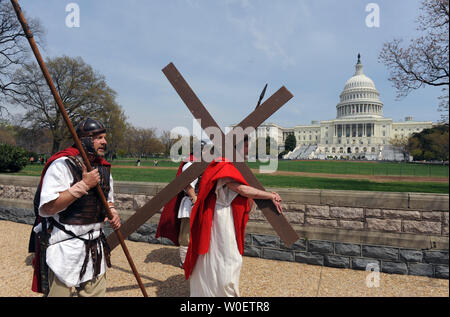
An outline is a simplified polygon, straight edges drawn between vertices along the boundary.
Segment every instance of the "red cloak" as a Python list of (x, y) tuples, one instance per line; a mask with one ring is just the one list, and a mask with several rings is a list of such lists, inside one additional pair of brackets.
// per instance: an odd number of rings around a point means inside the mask
[[(213, 161), (207, 168), (202, 176), (197, 200), (191, 212), (190, 225), (190, 240), (185, 262), (184, 264), (185, 278), (188, 279), (192, 272), (199, 254), (207, 254), (209, 247), (212, 223), (216, 203), (215, 186), (217, 181), (222, 178), (229, 177), (242, 184), (249, 185), (241, 174), (234, 166), (231, 162), (223, 158), (220, 158)], [(236, 240), (239, 252), (243, 255), (245, 238), (245, 228), (248, 220), (250, 208), (250, 203), (248, 198), (238, 195), (231, 203), (234, 221)]]
[[(155, 238), (162, 237), (168, 238), (170, 240), (177, 246), (179, 246), (178, 238), (180, 229), (180, 219), (178, 218), (178, 214), (179, 208), (181, 201), (184, 196), (183, 192), (179, 192), (170, 202), (165, 205), (161, 214)], [(182, 168), (185, 163), (195, 161), (195, 157), (192, 155), (190, 155), (189, 159), (181, 162), (177, 172), (176, 176), (179, 176), (182, 172)]]
[[(40, 263), (39, 259), (40, 255), (39, 246), (39, 239), (32, 230), (30, 241), (30, 249), (34, 246), (35, 255), (33, 259), (32, 263), (34, 270), (32, 284), (32, 291), (42, 293), (41, 284), (40, 267)], [(59, 158), (67, 156), (75, 156), (80, 155), (79, 151), (76, 147), (72, 146), (61, 151), (56, 153), (48, 159), (42, 171), (41, 176), (39, 187), (39, 192), (42, 187), (42, 182), (45, 174), (52, 162)], [(111, 164), (101, 157), (96, 158), (98, 164), (107, 166), (111, 166)], [(41, 218), (37, 212), (35, 222), (33, 228), (41, 222)]]

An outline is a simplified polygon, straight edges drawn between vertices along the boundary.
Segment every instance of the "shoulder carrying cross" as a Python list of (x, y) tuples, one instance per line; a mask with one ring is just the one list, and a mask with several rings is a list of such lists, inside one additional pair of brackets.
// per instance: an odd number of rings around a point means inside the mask
[[(123, 224), (120, 229), (125, 238), (135, 231), (180, 192), (191, 182), (203, 173), (209, 164), (209, 162), (202, 161), (195, 162), (184, 172), (177, 177), (142, 207)], [(232, 130), (225, 136), (218, 126), (215, 121), (178, 71), (174, 65), (171, 63), (162, 70), (163, 72), (195, 118), (200, 122), (203, 130), (209, 127), (216, 127), (221, 131), (223, 142), (232, 142), (233, 135)], [(255, 129), (284, 104), (294, 96), (284, 87), (282, 87), (248, 116), (237, 125), (244, 130), (249, 127), (253, 127)], [(298, 238), (297, 234), (290, 225), (282, 214), (277, 213), (272, 201), (268, 200), (255, 200), (255, 202), (286, 246), (292, 245)], [(259, 189), (265, 190), (244, 162), (235, 162), (233, 163), (250, 185)], [(113, 235), (108, 235), (108, 243), (112, 249), (117, 246), (118, 242), (117, 238)], [(224, 149), (223, 144), (219, 144), (213, 137), (214, 146), (218, 148)]]

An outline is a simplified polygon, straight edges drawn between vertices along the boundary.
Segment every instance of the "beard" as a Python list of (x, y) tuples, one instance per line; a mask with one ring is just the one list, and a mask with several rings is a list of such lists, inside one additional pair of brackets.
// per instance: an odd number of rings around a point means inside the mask
[(105, 145), (100, 147), (95, 151), (97, 156), (104, 157), (106, 152), (107, 147), (105, 146), (107, 145)]

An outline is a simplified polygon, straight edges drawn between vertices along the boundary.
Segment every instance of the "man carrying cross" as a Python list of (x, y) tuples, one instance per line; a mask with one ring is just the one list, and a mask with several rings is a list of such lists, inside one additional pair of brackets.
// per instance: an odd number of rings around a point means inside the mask
[[(272, 201), (278, 212), (282, 213), (280, 196), (276, 193), (264, 191), (250, 186), (241, 174), (227, 158), (216, 158), (207, 168), (202, 177), (197, 200), (191, 212), (191, 237), (184, 267), (186, 279), (190, 279), (190, 295), (194, 297), (232, 297), (239, 296), (239, 278), (242, 265), (242, 255), (244, 250), (245, 228), (254, 199), (267, 199)], [(244, 155), (248, 154), (248, 138), (244, 138)]]
[[(150, 218), (154, 215), (196, 178), (202, 174), (209, 165), (208, 161), (201, 160), (194, 163), (159, 192), (143, 206), (136, 210), (135, 214), (128, 218), (126, 222), (122, 224), (120, 231), (123, 236), (128, 236), (135, 231)], [(279, 197), (275, 198), (275, 194), (266, 196), (264, 188), (253, 174), (245, 162), (234, 162), (234, 166), (240, 173), (243, 179), (241, 184), (247, 186), (244, 181), (259, 191), (254, 193), (254, 201), (285, 245), (289, 247), (298, 239), (298, 235), (281, 212), (281, 209), (277, 208), (275, 202), (280, 203)], [(206, 133), (218, 149), (217, 153), (223, 153), (220, 149), (223, 141), (232, 136), (231, 132), (224, 135), (217, 124), (174, 65), (171, 63), (164, 68), (163, 72), (193, 115), (199, 122), (205, 133), (209, 127), (215, 128), (216, 134)], [(237, 125), (243, 132), (248, 128), (255, 129), (293, 96), (285, 87), (282, 87)], [(211, 190), (202, 189), (202, 183), (210, 183), (204, 179), (200, 184), (200, 192), (205, 191), (201, 200), (199, 191), (196, 209), (200, 210), (200, 203), (208, 197), (216, 197), (210, 194)], [(197, 256), (206, 252), (198, 253), (199, 247), (193, 244), (190, 264), (193, 270)], [(112, 249), (118, 245), (120, 241), (116, 236), (110, 235), (107, 240)], [(202, 220), (203, 212), (196, 215), (197, 211), (191, 213), (191, 222)], [(231, 164), (218, 164), (218, 166), (228, 166)], [(205, 240), (209, 247), (210, 238)], [(237, 218), (233, 218), (233, 222), (237, 224)], [(242, 246), (243, 237), (238, 244)], [(244, 236), (238, 231), (238, 237)], [(212, 225), (212, 217), (208, 218)], [(242, 217), (245, 222), (248, 217)], [(196, 234), (191, 229), (191, 235)], [(209, 211), (206, 215), (212, 215)], [(232, 177), (232, 174), (225, 177)], [(241, 185), (241, 188), (248, 188)], [(214, 210), (215, 205), (210, 209)], [(247, 197), (241, 195), (237, 197)], [(261, 192), (265, 194), (260, 196)], [(264, 197), (262, 199), (256, 197)]]

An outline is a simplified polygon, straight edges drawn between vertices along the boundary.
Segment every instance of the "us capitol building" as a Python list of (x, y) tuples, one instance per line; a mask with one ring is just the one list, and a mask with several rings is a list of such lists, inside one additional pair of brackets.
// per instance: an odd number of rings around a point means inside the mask
[(268, 135), (278, 141), (278, 152), (282, 152), (287, 135), (293, 134), (296, 139), (296, 148), (282, 157), (286, 159), (356, 159), (402, 161), (404, 157), (402, 151), (391, 144), (391, 139), (408, 137), (413, 133), (432, 127), (432, 122), (414, 121), (412, 117), (406, 117), (404, 122), (393, 122), (392, 118), (383, 118), (383, 103), (373, 81), (364, 74), (359, 53), (354, 76), (348, 79), (340, 96), (339, 102), (336, 106), (336, 119), (321, 121), (314, 121), (309, 125), (299, 125), (292, 128), (285, 128), (273, 123), (264, 123), (257, 129), (258, 137), (264, 137)]

